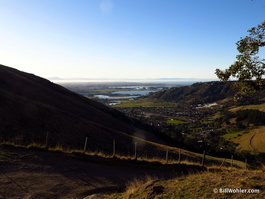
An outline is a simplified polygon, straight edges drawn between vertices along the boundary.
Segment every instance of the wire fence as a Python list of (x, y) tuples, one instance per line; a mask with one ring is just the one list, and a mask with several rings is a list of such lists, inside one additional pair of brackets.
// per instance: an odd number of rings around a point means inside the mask
[[(164, 145), (156, 146), (149, 143), (147, 151), (147, 145), (143, 147), (143, 142), (149, 142), (139, 138), (135, 138), (133, 143), (125, 147), (121, 147), (115, 138), (108, 143), (108, 147), (103, 147), (109, 149), (100, 150), (98, 146), (97, 152), (113, 158), (126, 157), (135, 160), (150, 160), (162, 162), (165, 164), (181, 164), (185, 163), (189, 164), (195, 164), (203, 166), (215, 165), (219, 168), (227, 168), (240, 167), (246, 169), (249, 167), (247, 159), (244, 160), (244, 165), (241, 160), (241, 166), (238, 166), (238, 164), (235, 164), (234, 156), (232, 154), (230, 159), (226, 158), (223, 159), (219, 158), (215, 160), (211, 160), (207, 159), (207, 155), (205, 150), (202, 154), (190, 155), (192, 152), (188, 152), (191, 153), (187, 155), (187, 151), (180, 148), (168, 147)], [(43, 146), (47, 149), (55, 148), (59, 148), (63, 151), (65, 150), (63, 146), (59, 142), (60, 139), (54, 139), (52, 133), (46, 132), (42, 137), (43, 141), (38, 140), (38, 142), (31, 142), (31, 143), (27, 140), (20, 139), (9, 139), (1, 142), (8, 142), (16, 144), (25, 145), (29, 145), (35, 143), (36, 145)], [(83, 137), (83, 144), (75, 145), (77, 147), (71, 150), (77, 150), (83, 153), (95, 153), (95, 149), (91, 149), (89, 141), (89, 137)], [(58, 140), (57, 144), (54, 144), (57, 142), (54, 140)], [(127, 149), (127, 155), (125, 154)]]

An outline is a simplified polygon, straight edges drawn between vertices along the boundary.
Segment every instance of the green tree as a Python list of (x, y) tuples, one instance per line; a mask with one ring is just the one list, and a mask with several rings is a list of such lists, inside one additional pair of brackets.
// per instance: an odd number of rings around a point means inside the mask
[(263, 76), (265, 73), (265, 59), (262, 59), (258, 56), (260, 48), (265, 46), (265, 20), (261, 24), (248, 30), (249, 35), (243, 38), (237, 42), (237, 49), (240, 54), (236, 55), (237, 60), (229, 68), (224, 70), (216, 69), (215, 73), (220, 80), (225, 81), (229, 80), (230, 76), (237, 79), (236, 85), (239, 90), (243, 94), (254, 92), (261, 88), (265, 85), (265, 80), (264, 82)]

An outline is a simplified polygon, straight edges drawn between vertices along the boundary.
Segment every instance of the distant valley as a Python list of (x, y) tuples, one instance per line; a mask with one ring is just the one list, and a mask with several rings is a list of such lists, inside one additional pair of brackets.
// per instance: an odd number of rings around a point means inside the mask
[[(244, 158), (243, 151), (238, 149), (243, 149), (251, 153), (251, 148), (241, 146), (240, 139), (234, 139), (233, 135), (244, 135), (248, 132), (251, 134), (253, 127), (253, 122), (245, 125), (248, 119), (239, 127), (241, 123), (237, 123), (230, 122), (220, 123), (234, 107), (242, 107), (258, 103), (260, 108), (265, 101), (265, 94), (263, 90), (259, 91), (258, 94), (247, 95), (237, 101), (233, 98), (237, 92), (233, 81), (225, 82), (211, 81), (213, 82), (199, 82), (184, 86), (183, 85), (161, 84), (148, 84), (127, 82), (95, 83), (81, 83), (61, 84), (68, 88), (83, 95), (107, 105), (110, 105), (130, 117), (143, 122), (149, 126), (160, 138), (165, 139), (175, 146), (180, 146), (188, 150), (199, 152), (206, 150), (208, 154), (219, 156), (228, 157), (234, 154), (240, 158)], [(143, 95), (133, 95), (135, 90), (140, 91), (151, 91)], [(233, 112), (236, 114), (230, 118), (239, 121), (237, 114), (242, 114)], [(264, 152), (262, 146), (258, 152)], [(245, 110), (246, 114), (249, 113), (251, 111)], [(262, 144), (258, 142), (258, 147)]]

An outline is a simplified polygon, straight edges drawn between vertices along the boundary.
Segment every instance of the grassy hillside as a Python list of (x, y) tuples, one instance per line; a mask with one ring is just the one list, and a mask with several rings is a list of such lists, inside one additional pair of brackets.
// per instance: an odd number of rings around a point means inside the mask
[[(239, 144), (237, 148), (240, 150), (243, 150), (251, 152), (265, 152), (265, 143), (264, 139), (265, 133), (265, 126), (255, 126), (250, 128), (253, 128), (247, 131), (241, 131), (235, 132), (231, 134), (227, 134), (223, 136), (224, 138), (229, 139), (234, 142)], [(249, 115), (252, 109), (253, 110), (257, 110), (261, 112), (261, 113), (265, 112), (265, 104), (263, 103), (261, 104), (249, 105), (233, 107), (228, 110), (234, 113), (238, 111), (249, 111)], [(259, 118), (256, 118), (256, 122)], [(236, 119), (234, 119), (235, 123)], [(258, 115), (261, 117), (260, 114)]]
[[(258, 171), (229, 170), (225, 171), (211, 173), (207, 172), (198, 174), (193, 174), (186, 176), (182, 176), (174, 179), (161, 181), (151, 177), (144, 179), (139, 179), (133, 181), (127, 185), (127, 189), (124, 193), (118, 194), (106, 195), (102, 198), (113, 199), (138, 199), (151, 198), (156, 199), (195, 198), (201, 198), (199, 199), (208, 198), (224, 199), (245, 198), (265, 198), (264, 188), (265, 190), (265, 176), (264, 172)], [(249, 192), (251, 193), (245, 193), (242, 191)], [(232, 190), (236, 193), (231, 193)], [(241, 193), (239, 192), (241, 189)]]
[(242, 106), (238, 106), (234, 108), (231, 108), (230, 111), (235, 112), (239, 110), (244, 110), (251, 109), (258, 110), (264, 112), (265, 112), (265, 104), (263, 103), (264, 104), (250, 105)]
[(252, 130), (248, 133), (241, 136), (233, 139), (232, 141), (239, 144), (238, 149), (243, 150), (254, 152), (261, 152), (265, 153), (265, 139), (264, 141), (265, 133), (265, 126), (261, 126), (261, 127)]

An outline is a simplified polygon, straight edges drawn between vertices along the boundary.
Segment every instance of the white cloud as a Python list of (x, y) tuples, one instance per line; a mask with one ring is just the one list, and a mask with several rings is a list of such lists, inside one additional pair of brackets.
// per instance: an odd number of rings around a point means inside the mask
[(108, 0), (103, 0), (100, 4), (100, 9), (101, 13), (106, 14), (107, 14), (112, 12), (114, 6), (112, 1)]

